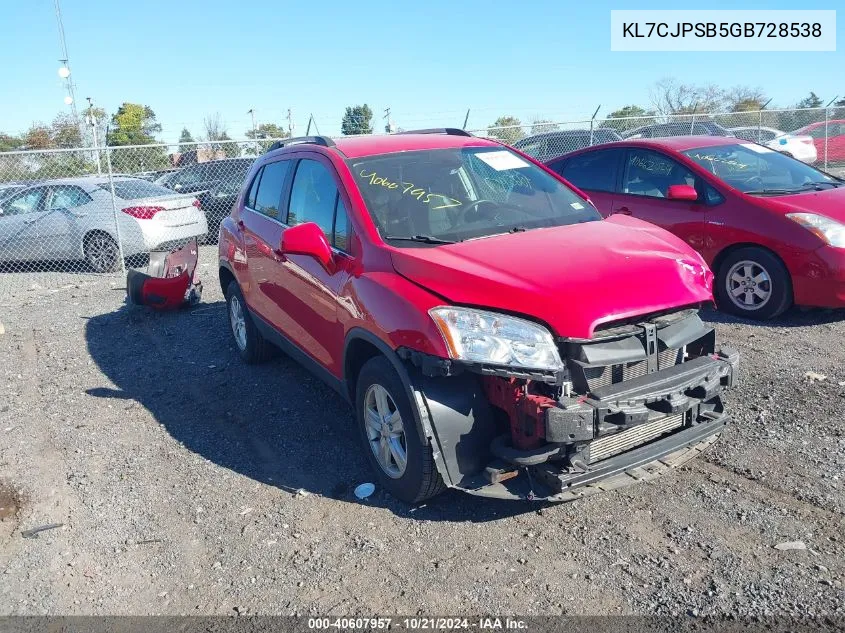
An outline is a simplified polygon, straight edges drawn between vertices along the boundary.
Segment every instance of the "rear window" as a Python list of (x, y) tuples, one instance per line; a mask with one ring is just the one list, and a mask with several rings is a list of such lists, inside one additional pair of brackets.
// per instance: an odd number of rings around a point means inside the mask
[[(174, 192), (149, 181), (138, 179), (136, 180), (114, 180), (114, 187), (115, 195), (120, 198), (126, 200), (163, 196), (172, 196)], [(99, 186), (102, 190), (110, 191), (109, 183), (105, 182)]]

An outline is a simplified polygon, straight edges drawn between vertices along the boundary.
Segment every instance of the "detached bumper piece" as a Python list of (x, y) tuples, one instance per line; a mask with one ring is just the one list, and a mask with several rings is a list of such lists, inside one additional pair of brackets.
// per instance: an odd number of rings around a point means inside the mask
[(159, 310), (171, 310), (199, 303), (202, 292), (202, 285), (197, 276), (198, 247), (195, 238), (182, 247), (171, 251), (154, 251), (150, 253), (150, 259), (147, 273), (129, 269), (127, 276), (127, 293), (129, 302), (136, 305), (144, 305)]

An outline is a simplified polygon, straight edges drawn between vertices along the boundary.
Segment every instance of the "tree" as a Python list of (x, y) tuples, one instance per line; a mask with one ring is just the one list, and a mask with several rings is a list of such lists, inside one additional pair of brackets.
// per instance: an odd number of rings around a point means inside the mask
[(194, 143), (194, 139), (191, 134), (189, 130), (184, 126), (180, 135), (179, 142), (180, 144), (178, 150), (180, 153), (184, 153), (192, 149), (194, 149), (194, 145), (184, 145), (187, 143)]
[(814, 92), (810, 92), (810, 94), (806, 97), (793, 106), (797, 109), (821, 108), (824, 105), (821, 99)]
[(496, 138), (507, 144), (512, 144), (525, 136), (521, 126), (521, 122), (518, 118), (511, 116), (500, 116), (487, 130), (489, 136)]
[(51, 126), (51, 134), (52, 146), (60, 148), (80, 148), (83, 144), (82, 135), (77, 121), (69, 115), (65, 113), (60, 113), (54, 119)]
[(9, 135), (0, 132), (0, 152), (9, 151), (14, 151), (20, 149), (24, 142), (21, 137)]
[(245, 137), (253, 139), (266, 139), (257, 144), (260, 152), (266, 152), (275, 140), (281, 139), (289, 137), (289, 132), (278, 125), (274, 123), (262, 123), (257, 126), (255, 130), (248, 130)]
[(728, 109), (732, 112), (757, 112), (763, 109), (764, 104), (769, 100), (762, 89), (745, 86), (736, 86), (725, 93), (725, 101)]
[(530, 134), (533, 135), (555, 131), (560, 129), (558, 125), (547, 119), (536, 119), (531, 123)]
[(656, 112), (662, 115), (702, 113), (716, 112), (722, 108), (725, 98), (724, 91), (714, 85), (698, 86), (680, 83), (672, 77), (662, 79), (654, 84), (650, 91), (651, 102)]
[(40, 123), (33, 123), (30, 127), (24, 134), (22, 139), (24, 147), (29, 150), (49, 149), (52, 145), (52, 140), (51, 129), (47, 125)]
[(373, 130), (372, 123), (373, 113), (367, 104), (348, 107), (346, 108), (341, 125), (342, 134), (347, 135), (371, 134)]
[(108, 134), (108, 145), (113, 146), (151, 144), (156, 142), (155, 134), (161, 131), (161, 125), (157, 122), (155, 114), (149, 106), (139, 104), (124, 102), (112, 117), (111, 122), (111, 129)]
[[(151, 145), (156, 143), (155, 134), (161, 131), (161, 125), (157, 122), (155, 114), (149, 106), (139, 104), (124, 102), (112, 117), (110, 130), (107, 135), (107, 145), (112, 146), (141, 145)], [(134, 148), (112, 153), (113, 170), (120, 172), (131, 172), (157, 169), (169, 166), (169, 160), (163, 147), (156, 146), (148, 148)]]
[(610, 113), (607, 118), (602, 124), (603, 127), (608, 127), (620, 132), (636, 128), (651, 123), (655, 114), (653, 111), (648, 111), (637, 105), (627, 105)]

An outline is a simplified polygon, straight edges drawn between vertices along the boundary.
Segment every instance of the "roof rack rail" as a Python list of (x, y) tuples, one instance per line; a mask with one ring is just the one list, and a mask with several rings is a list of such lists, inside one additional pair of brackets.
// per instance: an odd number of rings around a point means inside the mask
[(458, 136), (473, 137), (471, 133), (459, 128), (429, 128), (425, 129), (411, 130), (399, 132), (396, 134), (442, 134)]
[(299, 137), (288, 138), (276, 141), (269, 147), (268, 152), (290, 145), (299, 144), (314, 144), (329, 147), (335, 147), (335, 143), (331, 138), (324, 136), (305, 136)]

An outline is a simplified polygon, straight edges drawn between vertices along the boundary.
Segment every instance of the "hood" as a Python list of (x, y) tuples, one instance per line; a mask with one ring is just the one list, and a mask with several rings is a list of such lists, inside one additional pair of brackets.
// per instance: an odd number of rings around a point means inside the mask
[(766, 200), (768, 208), (774, 208), (783, 213), (803, 212), (824, 215), (845, 225), (845, 185), (837, 188), (830, 188), (822, 190), (781, 196), (748, 196), (756, 200)]
[(479, 307), (529, 316), (550, 326), (557, 336), (589, 339), (599, 324), (712, 300), (712, 275), (701, 257), (681, 240), (656, 226), (625, 216), (614, 216), (610, 219), (504, 235), (436, 247), (393, 249), (391, 254), (396, 272), (454, 304)]

